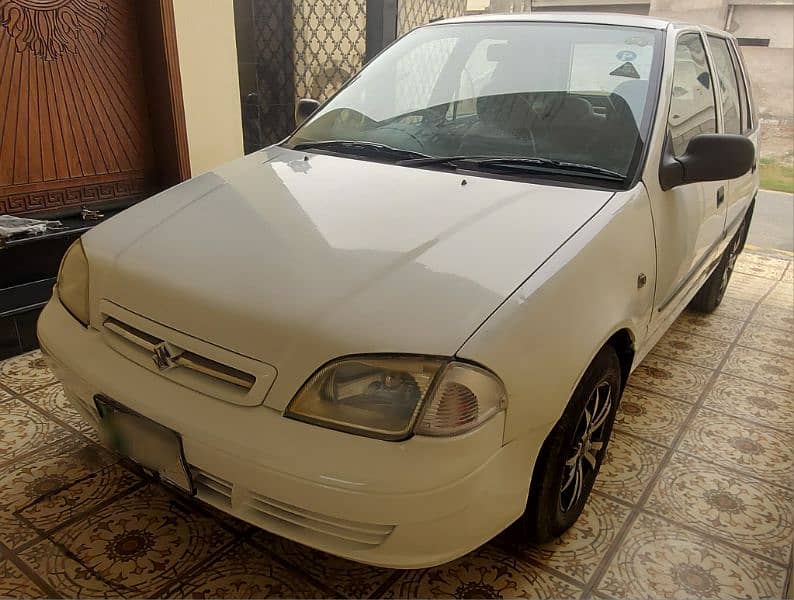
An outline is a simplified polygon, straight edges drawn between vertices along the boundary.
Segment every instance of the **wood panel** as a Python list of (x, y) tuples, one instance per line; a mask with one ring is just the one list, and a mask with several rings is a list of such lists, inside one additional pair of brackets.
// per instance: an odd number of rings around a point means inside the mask
[(0, 0), (0, 172), (0, 213), (25, 214), (60, 211), (72, 207), (132, 199), (144, 196), (152, 186), (153, 157), (138, 37), (135, 0)]

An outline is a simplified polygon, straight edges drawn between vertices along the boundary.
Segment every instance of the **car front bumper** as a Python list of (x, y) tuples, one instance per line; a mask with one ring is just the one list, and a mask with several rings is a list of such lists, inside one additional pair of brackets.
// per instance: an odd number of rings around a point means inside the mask
[(295, 421), (266, 406), (244, 407), (214, 399), (184, 387), (138, 365), (107, 346), (98, 330), (82, 327), (62, 306), (56, 294), (40, 315), (38, 334), (41, 347), (75, 408), (96, 428), (100, 425), (93, 398), (100, 393), (179, 433), (200, 499), (232, 515), (274, 533), (324, 551), (361, 562), (395, 568), (415, 568), (439, 564), (465, 554), (493, 537), (520, 516), (524, 509), (533, 463), (542, 442), (542, 431), (503, 445), (504, 412), (477, 429), (455, 438), (414, 437), (404, 442), (388, 442), (342, 433)]

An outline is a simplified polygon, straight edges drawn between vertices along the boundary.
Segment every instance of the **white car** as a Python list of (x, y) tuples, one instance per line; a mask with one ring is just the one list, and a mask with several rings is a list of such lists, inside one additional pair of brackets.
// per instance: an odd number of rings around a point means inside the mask
[(630, 374), (686, 305), (709, 312), (719, 304), (747, 231), (759, 182), (754, 160), (759, 127), (736, 40), (724, 32), (650, 18), (620, 15), (538, 14), (450, 19), (418, 28), (391, 45), (322, 106), (302, 99), (295, 113), (306, 120), (289, 139), (169, 189), (93, 229), (68, 250), (53, 297), (39, 318), (39, 341), (74, 405), (115, 447), (187, 493), (263, 529), (340, 556), (375, 565), (409, 568), (443, 563), (476, 548), (516, 521), (528, 540), (547, 541), (570, 528), (583, 509), (604, 456), (621, 393)]

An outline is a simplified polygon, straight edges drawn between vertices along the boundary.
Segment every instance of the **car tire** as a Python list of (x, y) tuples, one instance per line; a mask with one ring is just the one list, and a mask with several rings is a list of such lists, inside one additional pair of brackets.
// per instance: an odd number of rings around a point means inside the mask
[(690, 308), (696, 311), (704, 313), (711, 313), (720, 305), (730, 280), (736, 260), (741, 252), (745, 237), (747, 223), (743, 222), (741, 227), (735, 234), (725, 250), (718, 265), (690, 302)]
[(582, 512), (603, 460), (614, 421), (622, 390), (620, 363), (616, 351), (610, 346), (605, 346), (597, 355), (584, 374), (563, 414), (542, 446), (535, 465), (526, 509), (521, 519), (523, 537), (529, 542), (544, 543), (558, 537), (573, 525)]

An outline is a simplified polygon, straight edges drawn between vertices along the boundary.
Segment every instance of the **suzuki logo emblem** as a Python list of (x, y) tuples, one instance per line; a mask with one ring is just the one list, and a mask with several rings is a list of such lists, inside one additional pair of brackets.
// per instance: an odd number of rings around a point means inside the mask
[(175, 366), (174, 358), (176, 358), (173, 354), (167, 342), (161, 342), (154, 347), (153, 360), (158, 370), (163, 371)]

